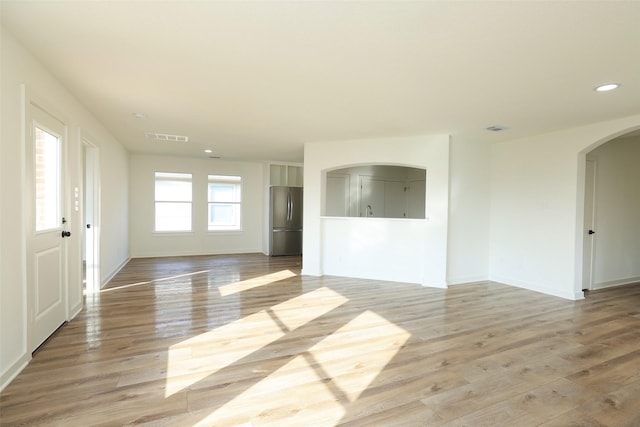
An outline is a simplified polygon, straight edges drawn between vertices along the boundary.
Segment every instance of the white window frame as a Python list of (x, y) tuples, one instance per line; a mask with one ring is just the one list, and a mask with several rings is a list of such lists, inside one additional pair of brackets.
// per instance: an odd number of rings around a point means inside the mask
[[(34, 225), (36, 234), (61, 229), (62, 211), (62, 201), (63, 197), (61, 160), (62, 152), (62, 137), (34, 120), (34, 169), (34, 184), (35, 204)], [(42, 140), (37, 137), (39, 132), (43, 133)], [(49, 137), (55, 139), (55, 145), (49, 145), (52, 141)], [(42, 172), (44, 176), (38, 177), (38, 172)]]
[[(154, 177), (154, 232), (159, 233), (181, 233), (193, 231), (193, 175), (189, 173), (155, 172)], [(174, 204), (174, 207), (181, 207), (188, 210), (188, 226), (176, 227), (173, 228), (164, 226), (159, 227), (159, 218), (159, 207), (163, 206), (167, 207)], [(189, 183), (189, 191), (183, 193), (163, 196), (159, 195), (158, 182), (173, 182), (179, 184)], [(186, 220), (186, 215), (183, 219)]]
[[(207, 175), (207, 227), (209, 232), (217, 232), (242, 231), (242, 177), (235, 175)], [(223, 206), (232, 207), (233, 213), (233, 221), (225, 224), (215, 224), (212, 220), (212, 209), (216, 206)], [(231, 199), (223, 199), (213, 200), (213, 195), (211, 189), (211, 184), (218, 184), (229, 185), (234, 187), (232, 191)]]

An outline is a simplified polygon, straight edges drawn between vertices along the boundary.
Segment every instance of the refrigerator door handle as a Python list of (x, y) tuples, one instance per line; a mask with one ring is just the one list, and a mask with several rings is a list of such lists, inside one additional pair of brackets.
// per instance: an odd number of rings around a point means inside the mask
[(289, 192), (287, 196), (287, 222), (290, 222), (292, 218), (292, 202), (291, 193)]

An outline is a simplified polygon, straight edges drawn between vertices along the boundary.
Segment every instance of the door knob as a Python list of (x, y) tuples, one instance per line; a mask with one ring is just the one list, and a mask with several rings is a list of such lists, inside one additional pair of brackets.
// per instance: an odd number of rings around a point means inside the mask
[(590, 229), (588, 232), (589, 235), (595, 234), (595, 231)]
[(61, 236), (63, 237), (61, 238), (69, 237), (71, 236), (71, 232), (69, 231), (62, 231)]

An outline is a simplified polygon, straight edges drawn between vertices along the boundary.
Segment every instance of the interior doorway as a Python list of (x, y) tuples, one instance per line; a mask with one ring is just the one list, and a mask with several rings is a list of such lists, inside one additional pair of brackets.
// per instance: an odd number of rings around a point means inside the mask
[(640, 194), (637, 190), (637, 182), (640, 182), (640, 171), (637, 167), (637, 162), (640, 157), (640, 130), (633, 130), (603, 142), (587, 151), (584, 159), (584, 198), (582, 206), (583, 224), (580, 238), (582, 251), (581, 290), (595, 290), (640, 282), (640, 265), (637, 261), (640, 257), (640, 247), (637, 243), (640, 236), (640, 224), (637, 219), (640, 214)]
[(100, 290), (100, 258), (99, 249), (100, 231), (99, 204), (100, 200), (99, 165), (99, 153), (98, 148), (86, 139), (82, 139), (83, 158), (83, 245), (82, 249), (83, 259), (83, 278), (85, 293), (90, 294), (98, 293)]

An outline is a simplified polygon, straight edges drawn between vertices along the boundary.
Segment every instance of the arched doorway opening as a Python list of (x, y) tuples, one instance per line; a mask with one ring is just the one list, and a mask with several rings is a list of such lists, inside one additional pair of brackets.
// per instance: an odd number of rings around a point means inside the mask
[(581, 258), (581, 289), (587, 291), (640, 282), (640, 229), (640, 193), (637, 189), (640, 178), (640, 130), (632, 129), (589, 147), (583, 154), (584, 176), (584, 193), (582, 209), (581, 250)]

